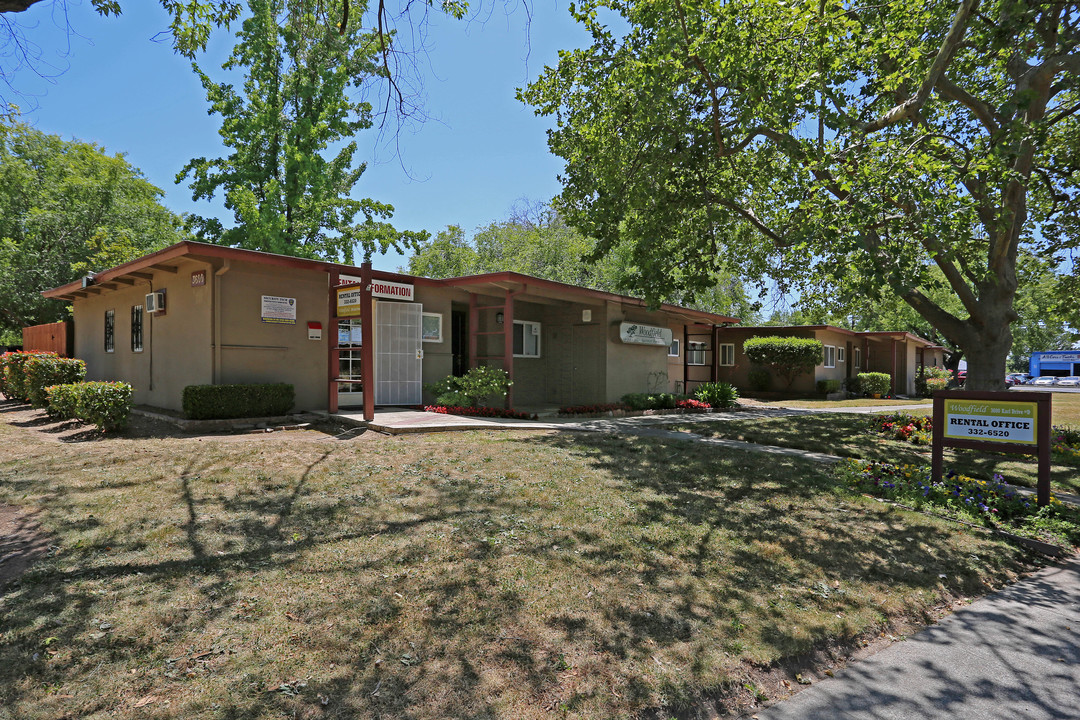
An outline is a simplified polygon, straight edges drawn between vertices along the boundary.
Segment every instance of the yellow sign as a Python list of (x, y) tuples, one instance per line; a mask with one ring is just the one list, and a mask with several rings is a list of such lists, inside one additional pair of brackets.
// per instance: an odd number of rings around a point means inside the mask
[(356, 286), (337, 290), (337, 317), (353, 317), (361, 315), (361, 305), (363, 293), (361, 287)]
[(953, 439), (964, 439), (1037, 445), (1037, 402), (986, 401), (959, 399), (944, 399), (944, 436)]

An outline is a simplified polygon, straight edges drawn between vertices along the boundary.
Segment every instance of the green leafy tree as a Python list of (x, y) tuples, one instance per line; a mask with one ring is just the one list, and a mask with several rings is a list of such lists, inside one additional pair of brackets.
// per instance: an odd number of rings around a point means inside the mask
[[(617, 293), (636, 293), (641, 289), (639, 269), (626, 248), (620, 248), (602, 257), (595, 257), (596, 242), (567, 225), (553, 208), (548, 204), (527, 203), (514, 208), (509, 219), (480, 228), (470, 241), (459, 226), (450, 226), (433, 239), (418, 245), (404, 270), (412, 274), (428, 277), (443, 278), (490, 272), (514, 271), (540, 278)], [(719, 273), (710, 278), (710, 285), (693, 292), (677, 289), (657, 300), (735, 316), (751, 322), (757, 317), (757, 305), (750, 296), (744, 283), (732, 273)]]
[(813, 372), (815, 367), (822, 362), (824, 348), (822, 342), (810, 338), (788, 337), (756, 337), (745, 340), (743, 347), (743, 352), (751, 362), (769, 369), (787, 382), (788, 389), (799, 375)]
[(108, 155), (100, 146), (76, 140), (65, 140), (12, 120), (0, 121), (0, 332), (6, 338), (20, 337), (23, 326), (61, 320), (68, 314), (63, 303), (42, 298), (41, 291), (72, 281), (90, 270), (116, 265), (184, 239), (181, 218), (161, 205), (162, 191), (148, 182), (122, 155)]
[(409, 245), (427, 235), (396, 231), (386, 221), (394, 211), (390, 205), (350, 196), (366, 166), (355, 163), (356, 142), (350, 138), (371, 126), (371, 104), (350, 97), (362, 84), (380, 71), (375, 61), (379, 47), (377, 35), (361, 30), (358, 22), (340, 31), (333, 19), (340, 16), (342, 0), (248, 0), (250, 15), (243, 23), (231, 56), (222, 66), (225, 71), (240, 70), (245, 75), (242, 88), (213, 80), (195, 64), (211, 105), (211, 111), (222, 116), (221, 138), (231, 152), (226, 158), (193, 158), (177, 177), (177, 183), (190, 176), (193, 199), (208, 199), (221, 189), (226, 207), (233, 212), (236, 226), (226, 229), (215, 219), (200, 219), (194, 224), (200, 237), (231, 246), (295, 255), (353, 261), (354, 247), (360, 245), (365, 254)]
[[(853, 296), (876, 303), (891, 292), (967, 355), (970, 389), (1002, 389), (1004, 365), (1011, 348), (1021, 247), (1044, 259), (1076, 248), (1078, 204), (1080, 8), (1076, 3), (1030, 3), (1020, 0), (884, 3), (857, 6), (837, 0), (742, 0), (720, 4), (703, 0), (585, 0), (571, 9), (592, 34), (592, 47), (564, 53), (521, 97), (558, 121), (549, 138), (551, 149), (567, 162), (559, 208), (570, 223), (608, 249), (629, 241), (639, 255), (655, 259), (649, 278), (656, 294), (725, 263), (751, 276), (772, 273), (783, 291), (829, 287), (840, 305)], [(934, 299), (942, 292), (959, 300), (956, 312)]]

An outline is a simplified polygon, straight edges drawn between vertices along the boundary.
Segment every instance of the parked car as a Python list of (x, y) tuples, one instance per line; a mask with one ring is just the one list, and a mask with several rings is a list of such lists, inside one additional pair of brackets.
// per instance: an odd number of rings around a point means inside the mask
[(956, 381), (959, 386), (963, 386), (966, 380), (967, 370), (959, 370), (956, 374)]
[(1060, 387), (1080, 387), (1080, 376), (1066, 376), (1058, 379), (1056, 385)]
[(1039, 376), (1031, 383), (1036, 386), (1049, 386), (1056, 385), (1059, 378), (1056, 376)]

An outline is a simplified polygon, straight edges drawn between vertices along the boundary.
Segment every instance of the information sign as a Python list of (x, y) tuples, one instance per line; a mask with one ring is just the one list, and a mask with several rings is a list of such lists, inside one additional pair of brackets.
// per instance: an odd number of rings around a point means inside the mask
[(261, 296), (261, 319), (263, 323), (296, 325), (296, 298), (274, 296)]
[(945, 399), (944, 404), (944, 436), (950, 438), (971, 438), (994, 442), (1018, 443), (1036, 445), (1037, 402), (991, 401), (972, 401), (960, 399)]
[(1050, 439), (1051, 393), (1019, 392), (990, 392), (951, 390), (933, 393), (932, 479), (940, 483), (944, 472), (944, 458), (943, 451), (945, 447), (1023, 454), (1037, 454), (1038, 460), (1037, 503), (1041, 506), (1048, 505), (1050, 498)]
[(361, 315), (362, 300), (363, 294), (362, 288), (358, 286), (353, 286), (346, 288), (337, 290), (337, 313), (338, 317), (357, 317)]

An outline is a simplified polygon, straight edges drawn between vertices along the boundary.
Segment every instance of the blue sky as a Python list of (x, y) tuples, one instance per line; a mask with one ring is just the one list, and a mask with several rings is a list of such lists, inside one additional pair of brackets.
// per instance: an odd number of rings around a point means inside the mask
[[(587, 45), (588, 35), (570, 19), (566, 1), (546, 1), (531, 6), (531, 24), (522, 7), (500, 6), (480, 20), (456, 21), (433, 13), (423, 74), (424, 108), (431, 119), (400, 134), (397, 153), (372, 131), (358, 137), (359, 156), (369, 164), (355, 194), (395, 205), (394, 225), (400, 229), (437, 231), (449, 224), (461, 224), (467, 231), (505, 217), (516, 199), (547, 200), (559, 192), (560, 161), (548, 153), (545, 133), (550, 119), (538, 118), (515, 98), (515, 91), (556, 61), (558, 50)], [(187, 60), (174, 54), (168, 41), (152, 40), (167, 27), (167, 17), (156, 1), (125, 2), (121, 17), (100, 18), (85, 0), (71, 0), (67, 21), (74, 32), (70, 35), (50, 2), (40, 3), (19, 17), (28, 38), (40, 47), (44, 59), (57, 70), (47, 81), (23, 69), (13, 80), (25, 97), (9, 97), (25, 109), (24, 119), (44, 131), (97, 143), (111, 153), (121, 152), (165, 193), (164, 203), (174, 211), (213, 215), (230, 222), (232, 216), (219, 203), (193, 202), (186, 186), (174, 184), (175, 175), (191, 157), (216, 157), (223, 152), (217, 133), (220, 118), (207, 115), (205, 95)], [(220, 32), (202, 64), (209, 70), (217, 70), (231, 46), (231, 34)], [(404, 262), (400, 255), (374, 257), (375, 268), (393, 270)]]

